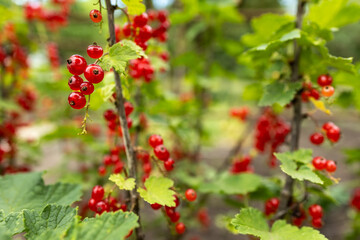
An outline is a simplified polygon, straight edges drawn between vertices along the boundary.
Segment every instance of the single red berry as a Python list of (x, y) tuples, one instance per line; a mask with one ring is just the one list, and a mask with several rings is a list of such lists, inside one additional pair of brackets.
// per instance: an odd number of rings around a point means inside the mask
[(84, 74), (85, 78), (90, 82), (94, 84), (100, 83), (103, 80), (104, 76), (104, 72), (102, 68), (98, 65), (94, 64), (89, 64), (86, 68)]
[(91, 19), (94, 23), (97, 23), (101, 21), (102, 19), (102, 15), (100, 11), (96, 9), (94, 9), (90, 11), (89, 15)]
[(185, 232), (186, 228), (184, 223), (180, 222), (181, 223), (177, 223), (175, 227), (177, 233), (179, 234), (183, 234)]
[(172, 171), (174, 168), (174, 163), (175, 163), (173, 159), (171, 158), (167, 159), (169, 160), (164, 161), (164, 168), (168, 171)]
[(167, 15), (168, 15), (167, 11), (163, 10), (159, 10), (161, 11), (158, 11), (157, 17), (160, 22), (165, 22), (167, 19)]
[(308, 102), (309, 100), (309, 96), (310, 98), (311, 94), (309, 90), (304, 90), (301, 94), (302, 101), (304, 102)]
[(146, 25), (141, 28), (140, 28), (139, 32), (138, 37), (144, 42), (148, 41), (152, 36), (152, 28), (148, 25)]
[(154, 148), (154, 153), (159, 160), (165, 161), (169, 159), (170, 155), (167, 149), (164, 145), (159, 145)]
[(171, 219), (170, 217), (171, 222), (175, 223), (179, 221), (180, 217), (180, 213), (179, 212), (175, 212), (171, 217)]
[(312, 163), (316, 170), (321, 170), (325, 169), (327, 160), (325, 158), (318, 156), (316, 157), (314, 157), (312, 161)]
[(325, 122), (327, 123), (323, 124), (322, 129), (326, 131), (326, 132), (331, 129), (335, 127), (337, 127), (334, 123), (330, 122)]
[(132, 29), (130, 24), (126, 23), (126, 25), (125, 23), (122, 29), (123, 33), (125, 37), (130, 37), (132, 33)]
[(91, 198), (88, 203), (88, 206), (90, 210), (95, 212), (96, 211), (96, 207), (97, 201), (95, 199)]
[(70, 106), (75, 109), (79, 109), (83, 108), (86, 104), (86, 99), (84, 95), (82, 93), (78, 92), (73, 92), (69, 94), (68, 101)]
[(157, 210), (161, 208), (163, 206), (157, 203), (153, 203), (155, 204), (151, 204), (151, 208), (155, 210)]
[(314, 89), (311, 89), (310, 92), (310, 96), (317, 100), (320, 98), (320, 94), (319, 94), (318, 90)]
[(80, 76), (74, 75), (70, 77), (68, 81), (68, 86), (69, 84), (70, 89), (75, 90), (80, 90), (80, 86), (83, 82), (83, 80)]
[(326, 171), (331, 172), (335, 172), (337, 168), (337, 166), (335, 162), (336, 161), (331, 160), (327, 160), (326, 165), (325, 167)]
[(311, 135), (310, 138), (311, 143), (316, 144), (314, 145), (319, 145), (323, 143), (324, 139), (324, 136), (320, 133), (315, 133)]
[(327, 137), (331, 142), (335, 143), (339, 141), (341, 134), (340, 129), (337, 127), (333, 127), (326, 132)]
[(80, 89), (81, 93), (83, 93), (85, 95), (89, 95), (93, 93), (94, 91), (94, 85), (92, 83), (88, 82), (84, 82), (80, 85)]
[(171, 218), (175, 213), (175, 207), (171, 207), (165, 206), (165, 211), (168, 217)]
[(106, 172), (106, 167), (104, 166), (99, 166), (98, 171), (99, 176), (105, 176)]
[(87, 53), (90, 58), (96, 59), (100, 58), (103, 54), (103, 50), (101, 46), (100, 46), (95, 43), (93, 45), (89, 45), (87, 49)]
[(314, 204), (309, 207), (309, 212), (310, 216), (312, 216), (314, 218), (321, 218), (323, 215), (323, 210), (321, 206), (317, 204)]
[(333, 81), (332, 77), (329, 75), (327, 75), (323, 74), (319, 76), (317, 80), (318, 85), (322, 87), (329, 85), (331, 85)]
[(317, 228), (321, 228), (322, 226), (322, 219), (320, 218), (314, 218), (313, 217), (312, 222), (313, 227)]
[(117, 117), (116, 113), (112, 110), (110, 109), (109, 109), (105, 111), (104, 114), (104, 118), (108, 121), (115, 121)]
[(126, 116), (127, 117), (133, 112), (134, 108), (134, 107), (131, 103), (127, 101), (127, 102), (124, 103), (124, 105)]
[(177, 208), (180, 204), (180, 199), (175, 195), (174, 194), (175, 201), (174, 199), (175, 204), (175, 208)]
[(143, 167), (142, 165), (144, 173), (150, 174), (149, 173), (151, 172), (152, 168), (151, 163), (149, 162), (144, 164), (143, 163)]
[(114, 164), (113, 163), (112, 158), (113, 157), (109, 155), (105, 155), (103, 158), (103, 164), (107, 166)]
[(330, 97), (334, 94), (335, 90), (333, 86), (327, 85), (329, 86), (324, 86), (321, 91), (322, 95), (325, 97)]
[(158, 146), (158, 145), (162, 145), (163, 144), (163, 140), (161, 136), (159, 135), (153, 134), (155, 135), (151, 135), (149, 138), (149, 142), (150, 146), (154, 148)]
[(101, 201), (103, 199), (104, 195), (104, 188), (101, 186), (97, 185), (93, 187), (92, 192), (92, 198), (96, 200), (97, 201)]
[(116, 174), (121, 173), (124, 167), (124, 166), (123, 162), (118, 161), (120, 162), (115, 163), (115, 165), (113, 169), (113, 173)]
[(133, 21), (134, 27), (138, 27), (140, 28), (146, 25), (148, 21), (148, 17), (147, 13), (143, 13), (140, 15), (135, 16)]
[(79, 55), (73, 55), (68, 59), (67, 60), (67, 67), (70, 73), (74, 75), (81, 75), (85, 70), (87, 66), (87, 62), (86, 62), (85, 58)]
[(108, 205), (103, 201), (99, 201), (96, 205), (96, 213), (101, 214), (106, 211), (108, 211)]
[(196, 200), (197, 196), (197, 194), (195, 190), (191, 189), (187, 189), (185, 193), (185, 196), (187, 200), (191, 202)]

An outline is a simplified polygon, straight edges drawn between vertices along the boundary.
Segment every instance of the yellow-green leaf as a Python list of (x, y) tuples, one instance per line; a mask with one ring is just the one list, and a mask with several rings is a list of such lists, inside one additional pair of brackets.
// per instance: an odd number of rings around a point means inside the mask
[(119, 189), (124, 190), (130, 190), (134, 189), (135, 185), (135, 179), (133, 178), (129, 178), (125, 179), (121, 174), (111, 174), (109, 178), (109, 180), (115, 183), (119, 188)]
[(142, 0), (122, 0), (122, 2), (126, 5), (128, 10), (128, 14), (133, 15), (139, 15), (146, 11), (146, 7), (145, 6), (142, 2)]

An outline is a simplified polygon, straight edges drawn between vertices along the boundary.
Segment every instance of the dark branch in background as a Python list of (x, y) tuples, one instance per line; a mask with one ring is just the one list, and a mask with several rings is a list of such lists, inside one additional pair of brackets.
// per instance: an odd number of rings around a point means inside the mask
[[(135, 152), (132, 146), (131, 141), (129, 130), (127, 126), (127, 122), (124, 105), (125, 100), (123, 96), (120, 75), (113, 69), (114, 74), (115, 78), (116, 90), (116, 105), (120, 119), (120, 122), (123, 135), (123, 139), (125, 147), (127, 159), (127, 164), (129, 177), (137, 179), (136, 164), (136, 157)], [(132, 210), (135, 214), (139, 216), (139, 227), (135, 229), (136, 237), (137, 240), (143, 240), (144, 237), (141, 231), (141, 224), (139, 210), (139, 200), (137, 192), (137, 186), (130, 192), (130, 201), (131, 205), (130, 210)], [(116, 7), (111, 5), (111, 0), (106, 0), (106, 6), (108, 14), (108, 24), (110, 36), (109, 41), (109, 46), (112, 46), (116, 41), (115, 33), (114, 16), (114, 12)]]
[[(291, 135), (290, 144), (290, 151), (296, 151), (299, 147), (300, 132), (302, 119), (303, 118), (302, 111), (301, 94), (299, 91), (295, 96), (293, 102), (293, 118), (291, 124), (291, 128), (290, 137)], [(280, 201), (279, 212), (283, 212), (287, 210), (292, 203), (293, 195), (294, 179), (287, 175), (285, 185), (281, 192)], [(299, 71), (300, 64), (301, 48), (295, 39), (294, 44), (294, 59), (291, 63), (291, 77), (290, 82), (298, 82), (301, 78)], [(296, 17), (296, 28), (301, 29), (302, 27), (303, 16), (305, 12), (305, 8), (306, 2), (303, 0), (298, 0), (297, 12)], [(286, 216), (284, 213), (281, 217), (282, 218)]]

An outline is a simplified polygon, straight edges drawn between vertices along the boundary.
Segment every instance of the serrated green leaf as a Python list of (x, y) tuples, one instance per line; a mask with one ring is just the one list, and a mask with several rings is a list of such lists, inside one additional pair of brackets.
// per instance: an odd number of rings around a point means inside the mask
[(246, 194), (255, 191), (261, 184), (261, 177), (254, 174), (243, 173), (241, 174), (232, 175), (228, 174), (224, 174), (219, 177), (214, 179), (211, 183), (202, 183), (198, 190), (203, 193), (238, 194)]
[(36, 236), (38, 236), (44, 232), (49, 230), (54, 231), (61, 233), (68, 229), (75, 221), (76, 211), (75, 209), (69, 206), (52, 205), (48, 205), (40, 212), (33, 210), (24, 210), (24, 217), (25, 231), (27, 232), (26, 237), (28, 239), (36, 239)]
[(0, 239), (3, 240), (12, 240), (12, 239), (11, 235), (6, 231), (8, 230), (5, 226), (1, 225), (0, 226)]
[(122, 73), (124, 73), (127, 65), (130, 60), (136, 59), (140, 57), (146, 57), (146, 56), (142, 48), (138, 46), (135, 42), (128, 40), (123, 40), (119, 42), (110, 47), (109, 52), (109, 54), (105, 55), (99, 59), (99, 63), (98, 63), (104, 70), (108, 71), (112, 68), (114, 68), (117, 72)]
[(0, 210), (0, 226), (2, 226), (6, 227), (8, 233), (12, 235), (17, 234), (22, 232), (24, 228), (23, 218), (22, 216), (22, 212), (11, 213), (6, 216), (2, 210)]
[(174, 199), (175, 192), (169, 188), (172, 188), (174, 183), (171, 179), (163, 177), (159, 177), (151, 176), (146, 180), (144, 186), (145, 184), (146, 189), (140, 188), (138, 188), (138, 191), (141, 197), (147, 202), (151, 204), (157, 203), (164, 206), (174, 207), (175, 205)]
[(133, 15), (139, 15), (146, 11), (146, 7), (143, 3), (142, 4), (143, 0), (122, 0), (122, 1), (127, 7), (128, 14)]
[(301, 83), (293, 83), (287, 84), (280, 82), (274, 82), (270, 84), (266, 86), (265, 86), (263, 95), (259, 102), (259, 106), (268, 106), (272, 105), (276, 103), (280, 105), (280, 106), (284, 106), (292, 101), (297, 91), (297, 90), (301, 88)]
[(237, 214), (234, 219), (232, 219), (231, 223), (239, 233), (252, 235), (258, 237), (262, 240), (289, 240), (289, 236), (293, 240), (302, 240), (306, 239), (317, 240), (326, 240), (327, 238), (314, 229), (309, 227), (303, 227), (300, 229), (287, 223), (283, 220), (279, 220), (274, 223), (270, 232), (266, 219), (262, 216), (264, 215), (258, 210), (253, 208), (245, 208), (240, 211), (240, 214)]
[(111, 174), (109, 178), (109, 180), (115, 183), (119, 188), (119, 189), (124, 190), (130, 190), (134, 189), (135, 185), (135, 179), (133, 178), (129, 178), (125, 179), (121, 174)]
[(297, 162), (306, 164), (311, 162), (312, 160), (312, 149), (299, 149), (299, 150), (292, 152), (290, 152), (276, 153), (276, 157), (281, 161), (295, 161)]

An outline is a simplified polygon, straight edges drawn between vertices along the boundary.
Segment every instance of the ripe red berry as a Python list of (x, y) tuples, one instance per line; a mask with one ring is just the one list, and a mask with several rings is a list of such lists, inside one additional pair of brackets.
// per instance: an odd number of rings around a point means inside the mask
[(175, 208), (177, 208), (180, 204), (180, 199), (175, 195), (174, 194), (175, 201), (174, 199), (175, 204)]
[(101, 46), (100, 46), (95, 43), (93, 45), (89, 45), (87, 49), (87, 53), (90, 58), (96, 59), (100, 58), (103, 54), (103, 50)]
[(313, 227), (317, 228), (321, 228), (322, 226), (322, 222), (321, 218), (314, 218), (313, 217), (312, 222)]
[(335, 143), (339, 141), (341, 135), (340, 130), (338, 127), (333, 127), (327, 131), (326, 134), (327, 138), (332, 142)]
[(185, 193), (185, 196), (187, 200), (191, 202), (196, 200), (197, 196), (197, 194), (195, 190), (191, 189), (187, 189)]
[(171, 218), (175, 213), (175, 207), (171, 207), (165, 206), (165, 211), (168, 217)]
[(335, 162), (336, 161), (331, 160), (327, 160), (326, 165), (325, 167), (326, 171), (331, 172), (335, 172), (337, 168), (337, 166)]
[(93, 187), (92, 192), (92, 198), (96, 200), (97, 201), (101, 201), (103, 199), (104, 195), (104, 188), (101, 186), (97, 185)]
[(68, 84), (70, 88), (70, 89), (75, 90), (80, 90), (80, 86), (83, 82), (83, 79), (80, 77), (76, 75), (74, 75), (69, 78)]
[(108, 211), (108, 205), (103, 201), (99, 201), (96, 205), (96, 213), (101, 214), (106, 211)]
[(320, 94), (319, 94), (318, 90), (314, 89), (311, 89), (310, 92), (310, 96), (317, 100), (320, 98)]
[(174, 168), (174, 163), (175, 163), (173, 159), (169, 158), (168, 160), (164, 161), (164, 168), (168, 171), (172, 171)]
[(314, 204), (309, 207), (309, 212), (310, 216), (312, 216), (314, 218), (321, 218), (323, 215), (323, 210), (321, 206), (317, 204)]
[(104, 76), (104, 72), (102, 68), (98, 65), (94, 64), (89, 64), (86, 68), (84, 74), (85, 78), (90, 82), (94, 84), (100, 83), (103, 80)]
[(326, 132), (332, 128), (337, 127), (334, 123), (330, 122), (325, 122), (327, 123), (323, 124), (322, 129), (326, 131)]
[(80, 85), (80, 89), (81, 93), (83, 93), (85, 95), (89, 95), (93, 93), (94, 91), (94, 85), (92, 83), (88, 82), (84, 82)]
[(315, 169), (320, 170), (321, 170), (325, 169), (327, 161), (325, 158), (318, 156), (316, 157), (314, 157), (312, 161), (312, 163), (315, 168)]
[(181, 223), (177, 223), (175, 227), (177, 233), (179, 234), (183, 234), (185, 232), (186, 228), (184, 223), (180, 222)]
[(180, 213), (178, 212), (174, 212), (174, 213), (170, 218), (171, 222), (175, 223), (179, 221), (180, 217)]
[(171, 156), (170, 155), (167, 149), (164, 145), (159, 145), (154, 148), (154, 153), (158, 159), (164, 161), (169, 160), (167, 159)]
[(100, 11), (96, 9), (94, 9), (90, 11), (89, 15), (91, 19), (94, 23), (97, 23), (101, 21), (102, 19), (102, 15)]
[(116, 113), (112, 110), (110, 109), (109, 109), (105, 111), (104, 114), (104, 118), (108, 121), (115, 121), (117, 117)]
[(123, 33), (125, 37), (130, 37), (132, 32), (132, 29), (130, 24), (126, 23), (126, 25), (125, 23), (122, 29)]
[(149, 142), (150, 146), (154, 148), (158, 146), (158, 145), (162, 145), (163, 144), (163, 140), (161, 136), (159, 135), (153, 134), (155, 135), (151, 135), (149, 138)]
[(151, 208), (155, 210), (157, 210), (161, 208), (163, 206), (157, 203), (153, 203), (155, 204), (151, 204)]
[(280, 202), (278, 198), (272, 198), (268, 200), (265, 203), (265, 214), (268, 215), (269, 215), (276, 212), (279, 206), (279, 204)]
[(319, 76), (317, 80), (318, 85), (322, 87), (329, 85), (331, 85), (333, 80), (331, 76), (329, 75), (327, 75), (323, 74)]
[(150, 174), (149, 173), (151, 172), (152, 168), (151, 163), (149, 162), (144, 164), (143, 163), (143, 167), (142, 165), (144, 173)]
[(96, 207), (97, 201), (95, 199), (91, 198), (88, 203), (88, 206), (90, 210), (95, 212), (96, 211)]
[(82, 93), (78, 92), (73, 92), (69, 94), (68, 101), (70, 106), (75, 109), (79, 109), (83, 108), (86, 104), (86, 99), (84, 95)]
[(134, 108), (134, 107), (131, 103), (127, 101), (127, 102), (124, 103), (125, 112), (127, 117), (133, 112)]
[(333, 87), (329, 85), (328, 86), (324, 86), (321, 91), (322, 95), (325, 97), (331, 97), (334, 93), (335, 90), (334, 87)]
[(316, 144), (314, 145), (319, 145), (323, 143), (324, 139), (324, 136), (320, 133), (315, 133), (311, 135), (310, 138), (311, 143)]
[(152, 28), (148, 25), (146, 25), (141, 28), (140, 28), (139, 32), (138, 37), (144, 42), (148, 41), (152, 36)]
[(98, 171), (99, 176), (105, 176), (106, 172), (106, 170), (105, 166), (99, 166)]
[(304, 90), (301, 95), (302, 101), (304, 102), (308, 102), (309, 100), (309, 96), (310, 98), (311, 94), (309, 90)]
[(143, 13), (140, 15), (138, 15), (134, 17), (134, 22), (133, 20), (134, 27), (138, 27), (140, 28), (146, 25), (148, 21), (148, 17), (147, 13)]
[(74, 75), (81, 75), (85, 70), (87, 66), (87, 62), (86, 62), (85, 58), (79, 55), (73, 55), (68, 59), (67, 60), (67, 67), (70, 73)]
[(161, 11), (158, 11), (158, 13), (157, 17), (160, 22), (165, 22), (167, 19), (167, 15), (168, 15), (167, 11), (163, 10), (159, 10)]

